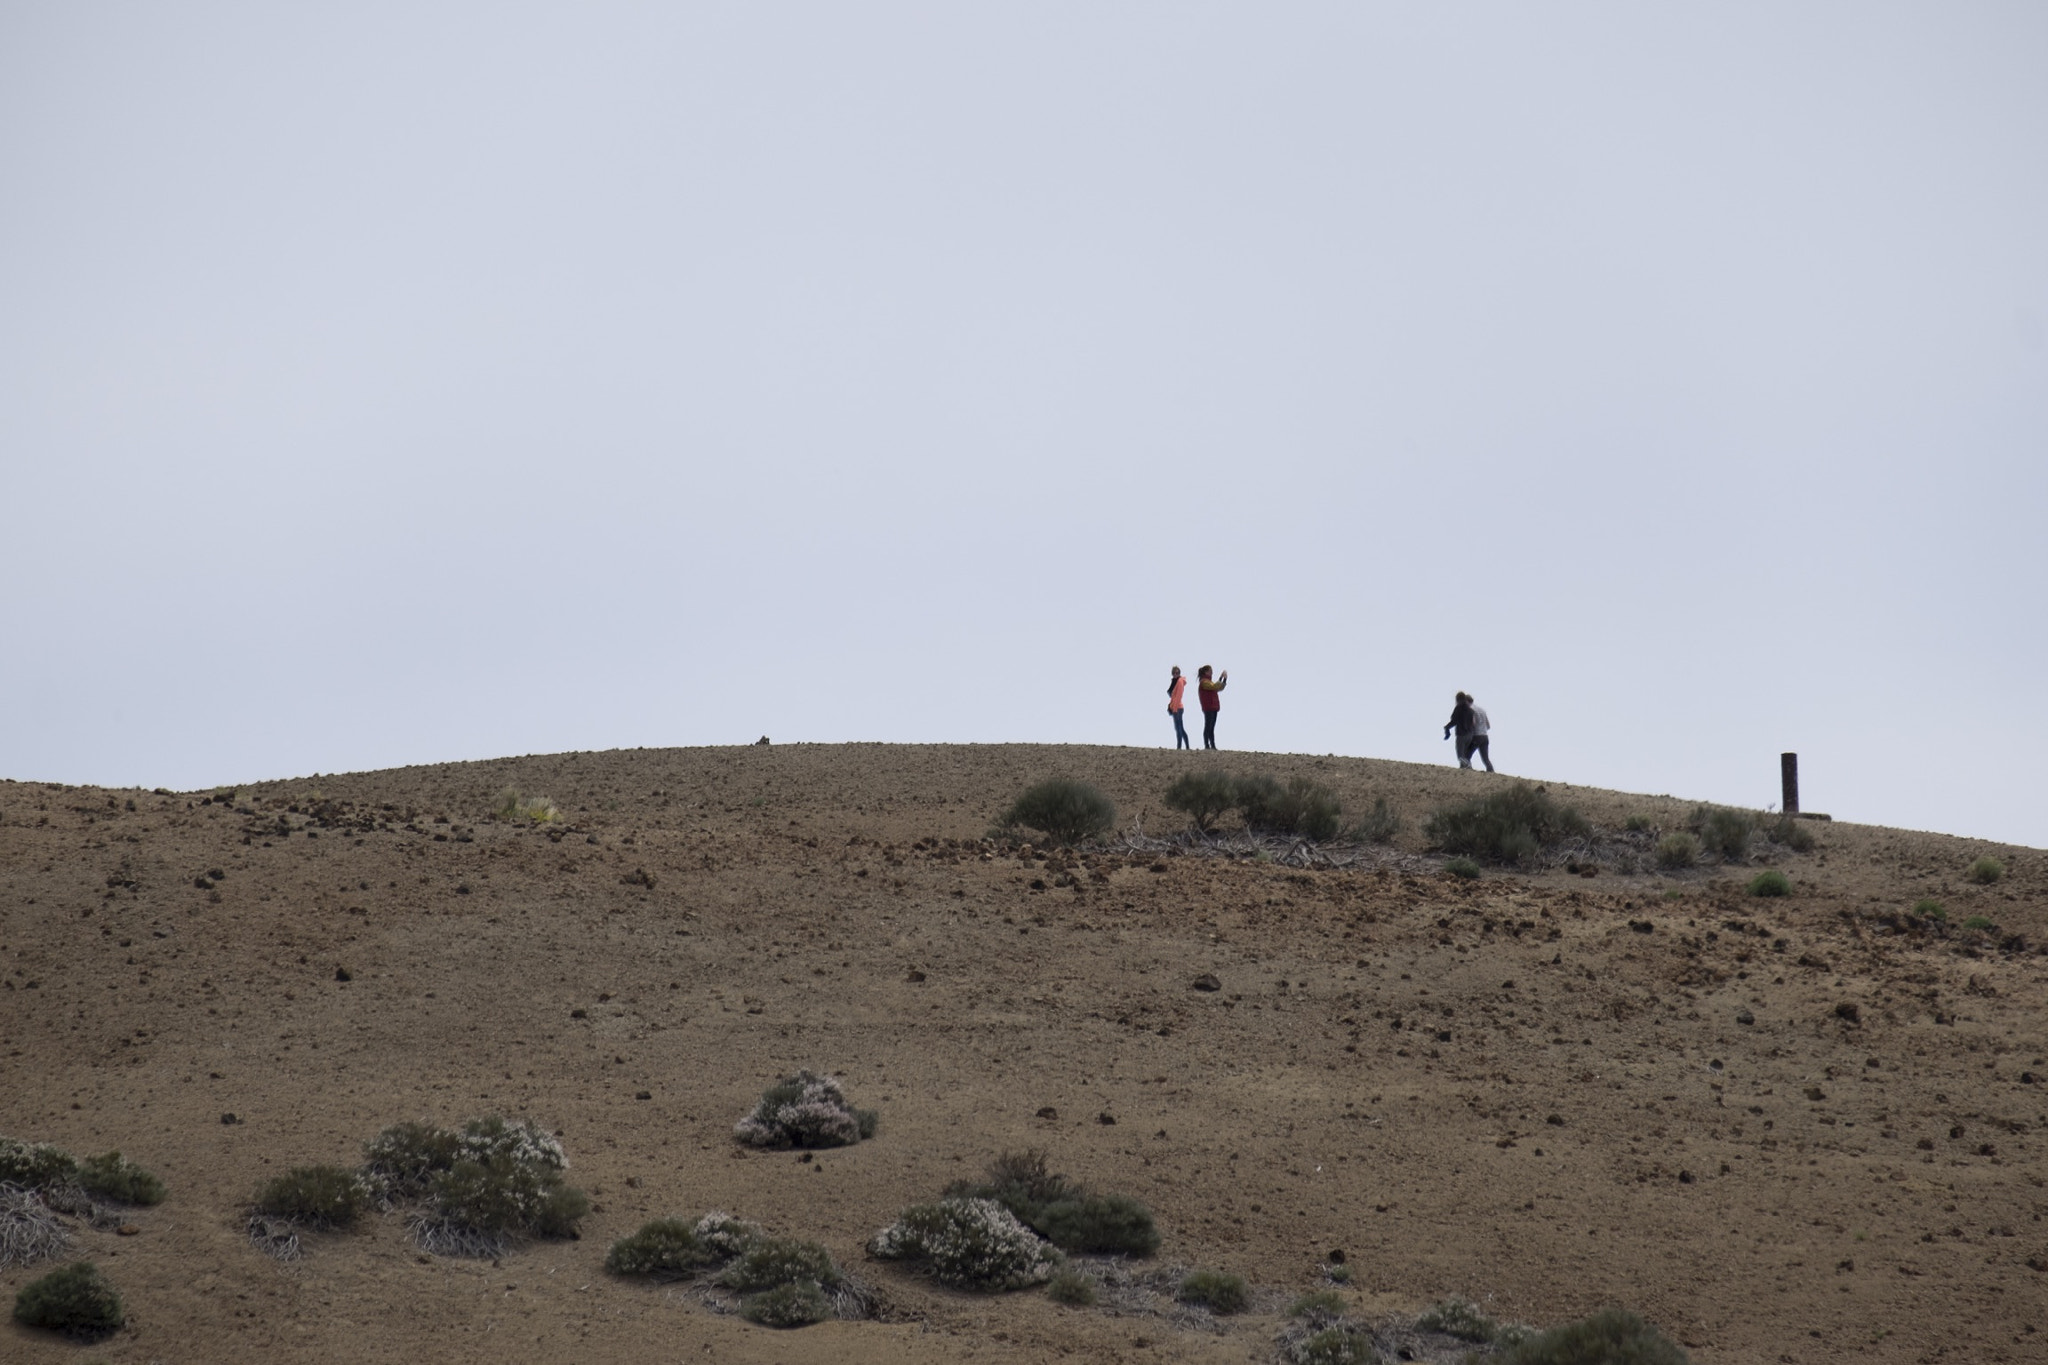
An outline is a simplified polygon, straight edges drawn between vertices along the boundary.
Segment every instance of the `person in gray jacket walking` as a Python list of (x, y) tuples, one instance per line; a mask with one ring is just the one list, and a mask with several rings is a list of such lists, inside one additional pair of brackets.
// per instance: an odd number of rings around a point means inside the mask
[(1472, 714), (1470, 744), (1470, 756), (1476, 756), (1483, 762), (1488, 772), (1496, 771), (1490, 759), (1489, 742), (1490, 722), (1486, 711), (1473, 700), (1469, 705)]

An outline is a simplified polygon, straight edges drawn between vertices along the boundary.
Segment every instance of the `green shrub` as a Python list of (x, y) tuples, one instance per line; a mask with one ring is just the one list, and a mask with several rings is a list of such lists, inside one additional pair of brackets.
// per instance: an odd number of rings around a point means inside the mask
[(1046, 1295), (1055, 1302), (1071, 1307), (1089, 1307), (1097, 1302), (1098, 1294), (1094, 1281), (1074, 1266), (1061, 1266), (1046, 1283)]
[(815, 1149), (851, 1145), (873, 1135), (878, 1123), (876, 1112), (854, 1109), (836, 1080), (801, 1069), (795, 1076), (783, 1079), (765, 1091), (753, 1112), (736, 1125), (735, 1136), (744, 1143), (757, 1147)]
[(1383, 795), (1374, 798), (1371, 812), (1356, 822), (1348, 833), (1352, 841), (1383, 844), (1390, 842), (1398, 835), (1402, 825), (1402, 817)]
[(1791, 886), (1789, 881), (1782, 872), (1773, 869), (1760, 873), (1748, 883), (1748, 893), (1755, 897), (1782, 897), (1790, 894)]
[(365, 1145), (365, 1174), (396, 1198), (415, 1198), (424, 1194), (436, 1175), (451, 1170), (463, 1147), (459, 1135), (425, 1122), (410, 1121), (388, 1127)]
[(118, 1202), (147, 1206), (161, 1203), (167, 1195), (166, 1186), (154, 1174), (125, 1160), (117, 1150), (100, 1156), (86, 1159), (78, 1168), (77, 1183), (90, 1194)]
[(1202, 1306), (1219, 1315), (1229, 1315), (1244, 1311), (1250, 1305), (1250, 1291), (1244, 1279), (1234, 1274), (1197, 1268), (1182, 1279), (1176, 1297), (1182, 1302)]
[(327, 1164), (293, 1169), (263, 1185), (256, 1198), (257, 1212), (313, 1227), (340, 1228), (350, 1226), (369, 1204), (370, 1193), (357, 1173)]
[(1690, 832), (1674, 832), (1659, 840), (1655, 851), (1658, 864), (1668, 869), (1679, 869), (1693, 866), (1697, 860), (1699, 852), (1699, 840)]
[(69, 1154), (52, 1144), (28, 1142), (0, 1136), (0, 1181), (34, 1189), (46, 1189), (73, 1183), (77, 1174), (77, 1163)]
[(1493, 1342), (1498, 1332), (1498, 1325), (1470, 1301), (1454, 1297), (1433, 1304), (1416, 1320), (1418, 1330), (1441, 1333), (1481, 1345)]
[(1989, 885), (2001, 879), (2005, 871), (2004, 865), (1997, 859), (1988, 855), (1979, 858), (1972, 863), (1966, 874), (1969, 881), (1976, 884)]
[(1968, 930), (1991, 931), (1997, 928), (1995, 922), (1983, 915), (1974, 915), (1965, 919), (1962, 923), (1962, 927)]
[(1288, 1308), (1288, 1316), (1296, 1318), (1333, 1318), (1342, 1315), (1347, 1304), (1342, 1295), (1332, 1290), (1315, 1290), (1299, 1296)]
[(692, 1224), (682, 1219), (652, 1219), (631, 1235), (614, 1241), (604, 1260), (606, 1270), (619, 1275), (643, 1275), (667, 1278), (685, 1278), (723, 1259), (698, 1241)]
[(1817, 840), (1807, 823), (1788, 815), (1781, 815), (1770, 827), (1769, 833), (1773, 841), (1802, 853), (1812, 852), (1817, 845)]
[(1436, 812), (1424, 827), (1434, 849), (1507, 865), (1533, 858), (1545, 845), (1588, 833), (1587, 822), (1574, 809), (1555, 804), (1543, 789), (1519, 781), (1506, 788)]
[(92, 1340), (107, 1336), (122, 1326), (126, 1317), (119, 1294), (91, 1263), (77, 1262), (60, 1268), (26, 1285), (18, 1294), (12, 1311), (16, 1320), (28, 1326), (55, 1330), (77, 1339)]
[(793, 1329), (825, 1321), (833, 1316), (832, 1305), (819, 1285), (810, 1281), (781, 1282), (768, 1289), (743, 1298), (738, 1313), (748, 1321), (771, 1328)]
[(1646, 832), (1653, 828), (1652, 823), (1648, 817), (1639, 814), (1629, 816), (1625, 822), (1624, 829), (1629, 832)]
[(1625, 1310), (1606, 1309), (1585, 1319), (1533, 1335), (1509, 1347), (1498, 1359), (1505, 1365), (1687, 1365), (1689, 1359), (1679, 1347), (1638, 1316)]
[(756, 1241), (745, 1252), (728, 1264), (719, 1277), (719, 1283), (742, 1293), (765, 1291), (779, 1285), (799, 1283), (827, 1286), (838, 1285), (844, 1278), (827, 1251), (820, 1244), (793, 1239), (774, 1238)]
[(1034, 785), (1021, 794), (1001, 819), (1002, 826), (1010, 828), (1021, 826), (1040, 831), (1056, 844), (1069, 845), (1095, 838), (1112, 827), (1116, 810), (1109, 798), (1091, 784), (1073, 779), (1051, 779)]
[(1030, 1224), (1062, 1250), (1086, 1254), (1119, 1254), (1147, 1258), (1156, 1252), (1160, 1239), (1150, 1208), (1136, 1199), (1120, 1194), (1095, 1195), (1091, 1193), (1072, 1199), (1059, 1200), (1044, 1206)]
[(483, 1160), (461, 1159), (448, 1171), (435, 1176), (428, 1193), (434, 1215), (447, 1226), (492, 1237), (528, 1233), (544, 1237), (565, 1238), (574, 1234), (577, 1222), (589, 1212), (589, 1201), (582, 1191), (564, 1185), (556, 1169), (501, 1153)]
[(1939, 901), (1929, 898), (1916, 901), (1910, 910), (1913, 915), (1939, 922), (1945, 922), (1947, 918), (1947, 911)]
[(1305, 1338), (1290, 1353), (1294, 1365), (1379, 1365), (1381, 1358), (1373, 1349), (1368, 1335), (1348, 1324), (1337, 1324), (1325, 1328)]
[(998, 1202), (1014, 1217), (1067, 1252), (1148, 1256), (1158, 1249), (1159, 1236), (1151, 1212), (1143, 1203), (1123, 1195), (1099, 1195), (1049, 1170), (1044, 1151), (1006, 1152), (989, 1165), (984, 1182), (956, 1181), (943, 1191), (947, 1199), (989, 1199)]
[(1444, 866), (1444, 871), (1453, 876), (1468, 880), (1480, 878), (1482, 870), (1477, 863), (1466, 857), (1457, 857), (1447, 861)]
[(996, 1292), (1022, 1288), (1047, 1281), (1058, 1264), (1058, 1254), (997, 1201), (983, 1198), (946, 1198), (938, 1202), (905, 1208), (895, 1223), (879, 1232), (869, 1243), (869, 1252), (881, 1259), (919, 1260), (928, 1263), (936, 1280), (953, 1287), (981, 1292)]
[(1734, 861), (1743, 858), (1754, 827), (1754, 819), (1749, 813), (1725, 807), (1699, 807), (1694, 811), (1691, 823), (1705, 848), (1720, 855), (1724, 861)]
[(1197, 829), (1205, 833), (1211, 832), (1218, 818), (1235, 806), (1235, 785), (1229, 775), (1217, 770), (1210, 770), (1205, 772), (1185, 774), (1174, 781), (1167, 789), (1163, 800), (1168, 807), (1189, 815)]
[(1273, 828), (1280, 817), (1280, 812), (1286, 797), (1286, 791), (1277, 780), (1267, 775), (1254, 775), (1233, 779), (1233, 804), (1247, 828), (1261, 831)]

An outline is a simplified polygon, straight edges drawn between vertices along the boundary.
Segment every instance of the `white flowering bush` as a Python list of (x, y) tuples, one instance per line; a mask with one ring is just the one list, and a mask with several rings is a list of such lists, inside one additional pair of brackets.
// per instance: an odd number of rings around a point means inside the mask
[(795, 1076), (781, 1080), (764, 1092), (754, 1111), (736, 1125), (735, 1136), (748, 1145), (767, 1148), (825, 1148), (851, 1145), (874, 1134), (878, 1120), (875, 1111), (854, 1109), (837, 1080), (801, 1069)]
[(691, 1232), (697, 1242), (722, 1260), (729, 1260), (745, 1252), (753, 1243), (764, 1235), (761, 1226), (719, 1211), (713, 1211), (704, 1215), (695, 1225)]
[(68, 1153), (53, 1144), (28, 1142), (0, 1135), (0, 1181), (32, 1189), (52, 1187), (71, 1183), (77, 1175), (77, 1163)]
[(378, 1197), (390, 1201), (421, 1201), (407, 1220), (414, 1242), (432, 1253), (483, 1257), (501, 1255), (514, 1239), (525, 1236), (570, 1237), (591, 1206), (583, 1192), (567, 1185), (561, 1176), (569, 1164), (558, 1138), (531, 1119), (510, 1120), (494, 1115), (469, 1120), (454, 1131), (419, 1121), (390, 1126), (366, 1144), (362, 1176)]
[(1045, 1282), (1062, 1260), (1058, 1252), (1032, 1232), (998, 1202), (984, 1198), (953, 1198), (906, 1208), (895, 1223), (875, 1234), (867, 1250), (877, 1258), (926, 1262), (939, 1282), (963, 1289), (990, 1292), (1018, 1289)]

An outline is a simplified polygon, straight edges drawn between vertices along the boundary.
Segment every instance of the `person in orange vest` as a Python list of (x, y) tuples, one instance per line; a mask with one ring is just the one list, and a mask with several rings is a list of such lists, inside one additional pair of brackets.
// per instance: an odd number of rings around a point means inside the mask
[(1168, 690), (1168, 710), (1173, 722), (1177, 738), (1176, 749), (1191, 748), (1191, 744), (1183, 722), (1183, 696), (1187, 681), (1178, 666), (1172, 666)]
[(1211, 666), (1205, 665), (1198, 670), (1198, 691), (1199, 701), (1204, 714), (1204, 729), (1205, 749), (1215, 749), (1215, 727), (1220, 705), (1220, 693), (1227, 686), (1228, 672), (1224, 670), (1213, 678)]

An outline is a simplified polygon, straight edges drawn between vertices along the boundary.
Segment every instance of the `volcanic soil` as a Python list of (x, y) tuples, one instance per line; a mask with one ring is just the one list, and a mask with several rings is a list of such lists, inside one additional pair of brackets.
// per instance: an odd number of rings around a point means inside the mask
[[(1318, 1286), (1341, 1251), (1354, 1312), (1392, 1330), (1440, 1297), (1464, 1294), (1497, 1318), (1548, 1326), (1614, 1303), (1642, 1312), (1702, 1362), (2048, 1361), (2047, 854), (1949, 837), (1814, 821), (1811, 853), (1758, 839), (1743, 864), (1662, 873), (1647, 850), (1693, 803), (1548, 784), (1600, 833), (1546, 870), (1454, 878), (1422, 847), (1422, 817), (1513, 778), (1358, 759), (1224, 754), (1227, 769), (1322, 780), (1356, 813), (1384, 795), (1407, 816), (1401, 835), (1334, 868), (1168, 849), (1164, 788), (1204, 756), (1078, 746), (790, 746), (574, 754), (280, 781), (197, 794), (0, 783), (0, 1133), (93, 1154), (115, 1147), (168, 1182), (166, 1203), (125, 1213), (129, 1235), (74, 1220), (74, 1243), (126, 1296), (130, 1325), (89, 1349), (8, 1322), (0, 1346), (8, 1360), (1273, 1361), (1290, 1299)], [(292, 1165), (359, 1162), (363, 1141), (393, 1122), (529, 1115), (556, 1130), (594, 1207), (577, 1240), (533, 1242), (493, 1262), (423, 1256), (392, 1214), (350, 1233), (311, 1235), (297, 1263), (270, 1260), (244, 1234), (255, 1188)], [(1105, 1307), (1062, 1308), (1038, 1293), (963, 1295), (862, 1250), (902, 1207), (1025, 1147), (1099, 1189), (1137, 1195), (1155, 1210), (1164, 1244)], [(776, 1333), (712, 1310), (692, 1289), (608, 1277), (604, 1249), (647, 1219), (717, 1208), (823, 1243), (881, 1299), (882, 1318)], [(875, 1139), (808, 1159), (740, 1147), (732, 1130), (768, 1083), (803, 1066), (834, 1074), (881, 1122)], [(1057, 774), (1096, 782), (1146, 838), (1072, 855), (992, 846), (982, 836), (1024, 785)], [(1257, 1291), (1252, 1312), (1216, 1320), (1159, 1292), (1195, 1265), (1240, 1273)], [(504, 788), (555, 802), (553, 822), (493, 818)], [(1761, 900), (1745, 889), (1766, 862), (1788, 875), (1792, 895)], [(1987, 887), (1963, 875), (1985, 853), (2007, 869)], [(8, 1300), (42, 1268), (0, 1270)], [(1945, 924), (1905, 913), (1924, 897), (1943, 902)]]

